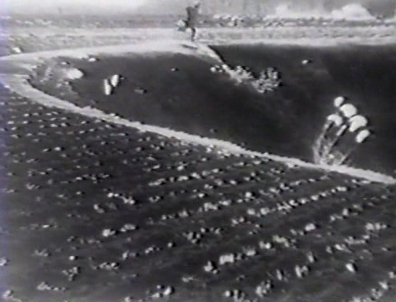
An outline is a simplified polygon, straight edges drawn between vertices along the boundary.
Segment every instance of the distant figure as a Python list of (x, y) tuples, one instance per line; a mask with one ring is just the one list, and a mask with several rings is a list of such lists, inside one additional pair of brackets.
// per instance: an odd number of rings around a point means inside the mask
[(198, 21), (199, 17), (199, 12), (200, 4), (201, 3), (197, 2), (192, 6), (188, 6), (186, 9), (187, 13), (187, 18), (185, 21), (185, 29), (190, 29), (191, 31), (191, 41), (194, 41), (196, 37)]

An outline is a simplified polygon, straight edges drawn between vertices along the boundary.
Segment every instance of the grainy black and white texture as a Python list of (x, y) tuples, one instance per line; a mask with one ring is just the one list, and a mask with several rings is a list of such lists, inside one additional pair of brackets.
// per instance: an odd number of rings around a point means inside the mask
[[(0, 83), (0, 301), (37, 302), (135, 302), (139, 301), (244, 302), (391, 302), (395, 300), (396, 272), (396, 187), (329, 171), (292, 166), (260, 156), (239, 155), (214, 148), (191, 144), (172, 138), (42, 105)], [(261, 95), (245, 85), (236, 85), (227, 76), (211, 73), (212, 61), (172, 54), (135, 57), (97, 55), (95, 61), (65, 57), (35, 62), (36, 68), (30, 72), (30, 84), (50, 94), (78, 105), (97, 108), (108, 114), (116, 113), (126, 119), (234, 142), (255, 150), (311, 160), (311, 147), (333, 105), (333, 97), (343, 95), (369, 117), (374, 136), (351, 156), (351, 164), (394, 176), (393, 104), (395, 71), (394, 46), (350, 46), (322, 48), (265, 46), (257, 48), (245, 45), (227, 46), (225, 40), (241, 39), (247, 32), (255, 39), (261, 35), (267, 39), (297, 36), (304, 38), (354, 37), (357, 32), (364, 39), (387, 39), (391, 30), (388, 25), (375, 29), (362, 26), (349, 30), (336, 26), (328, 31), (311, 27), (298, 31), (272, 19), (280, 26), (256, 30), (204, 29), (202, 34), (214, 44), (222, 39), (222, 46), (212, 46), (232, 68), (242, 64), (258, 74), (263, 68), (273, 67), (280, 73), (282, 84), (273, 92)], [(61, 26), (49, 29), (35, 24), (28, 26), (24, 24), (8, 33), (8, 44), (0, 43), (1, 54), (108, 44), (135, 42), (167, 34), (166, 38), (174, 37), (170, 30), (106, 29), (102, 31), (81, 28), (65, 33)], [(106, 97), (100, 89), (103, 79), (117, 73), (124, 77), (115, 94)], [(83, 78), (71, 81), (61, 77), (66, 68), (77, 68), (85, 73)], [(1, 61), (0, 73), (21, 73)]]
[[(395, 254), (394, 237), (395, 189), (380, 184), (362, 185), (361, 181), (344, 176), (304, 170), (290, 170), (281, 164), (259, 159), (231, 156), (225, 157), (198, 147), (184, 146), (178, 142), (42, 107), (2, 89), (1, 115), (3, 136), (2, 147), (2, 227), (1, 231), (3, 291), (10, 290), (23, 301), (61, 301), (65, 299), (89, 301), (120, 301), (129, 296), (135, 301), (154, 298), (157, 293), (163, 301), (228, 301), (227, 291), (238, 290), (238, 294), (252, 300), (257, 299), (256, 291), (262, 292), (262, 301), (352, 301), (352, 297), (369, 295), (372, 289), (387, 292), (383, 287), (392, 289)], [(171, 290), (171, 298), (160, 295)]]

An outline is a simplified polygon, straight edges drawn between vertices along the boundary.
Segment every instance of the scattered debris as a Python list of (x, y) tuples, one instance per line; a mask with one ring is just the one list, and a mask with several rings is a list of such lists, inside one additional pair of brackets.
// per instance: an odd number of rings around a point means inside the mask
[(139, 228), (135, 225), (131, 224), (125, 224), (120, 230), (120, 232), (125, 232), (123, 233), (136, 230)]
[(273, 286), (271, 281), (269, 280), (264, 282), (263, 282), (259, 284), (256, 288), (255, 293), (261, 298), (263, 298), (268, 294), (272, 287)]
[(316, 228), (317, 230), (317, 226), (313, 223), (310, 223), (306, 225), (304, 229), (306, 232), (310, 232), (315, 230)]
[(63, 270), (62, 273), (63, 274), (67, 276), (68, 280), (69, 281), (71, 282), (81, 273), (81, 269), (78, 267), (74, 267), (72, 268), (67, 270)]
[(172, 296), (170, 295), (174, 294), (175, 290), (172, 286), (168, 286), (158, 285), (157, 288), (158, 291), (150, 296), (155, 299), (166, 297)]
[(226, 254), (221, 256), (220, 256), (219, 260), (219, 264), (222, 265), (228, 264), (230, 263), (234, 263), (236, 260), (236, 256), (233, 254)]
[(224, 292), (224, 296), (228, 298), (233, 298), (234, 301), (240, 301), (244, 299), (245, 297), (245, 295), (241, 290), (235, 289), (231, 290), (227, 290)]
[(102, 232), (102, 236), (107, 238), (108, 237), (114, 236), (116, 233), (116, 231), (111, 229), (104, 229)]
[(146, 92), (148, 91), (142, 88), (137, 88), (133, 91), (135, 91), (135, 93), (142, 94), (148, 93)]
[(386, 229), (388, 226), (386, 224), (380, 223), (368, 223), (365, 225), (365, 229), (370, 232), (376, 232)]
[(296, 267), (295, 265), (295, 273), (298, 278), (302, 278), (304, 277), (307, 272), (308, 274), (309, 269), (308, 266), (301, 266), (301, 267), (297, 265)]
[(57, 287), (51, 286), (47, 283), (46, 282), (42, 282), (35, 288), (39, 291), (53, 291), (55, 292), (64, 291), (67, 289), (62, 287)]
[(209, 261), (208, 262), (204, 267), (203, 266), (205, 272), (212, 273), (214, 273), (214, 275), (217, 271), (216, 267), (214, 263), (215, 262)]
[(348, 271), (352, 273), (356, 273), (357, 269), (355, 264), (351, 263), (348, 263), (345, 265)]
[(119, 265), (117, 262), (104, 262), (100, 264), (98, 268), (104, 270), (110, 271), (119, 269), (120, 266)]
[(50, 255), (50, 253), (45, 249), (41, 250), (35, 250), (33, 255), (39, 257), (49, 257)]
[(279, 72), (275, 70), (276, 69), (270, 67), (266, 69), (261, 72), (259, 78), (253, 81), (252, 82), (252, 86), (260, 93), (272, 92), (273, 91), (279, 87), (280, 87), (281, 83), (280, 76)]

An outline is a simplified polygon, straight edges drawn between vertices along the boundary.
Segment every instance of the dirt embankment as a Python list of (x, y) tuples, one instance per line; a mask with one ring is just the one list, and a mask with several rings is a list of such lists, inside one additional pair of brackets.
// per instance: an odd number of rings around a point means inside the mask
[[(19, 53), (20, 52), (31, 52), (69, 48), (124, 44), (128, 44), (142, 41), (164, 39), (188, 39), (189, 34), (176, 31), (176, 29), (170, 28), (163, 29), (159, 28), (100, 28), (99, 30), (94, 28), (51, 28), (40, 26), (27, 28), (22, 26), (19, 26), (14, 28), (8, 27), (0, 34), (0, 56)], [(252, 40), (260, 41), (269, 39), (273, 40), (286, 39), (340, 39), (359, 40), (363, 39), (370, 40), (394, 42), (394, 29), (388, 26), (366, 27), (368, 26), (356, 27), (340, 27), (278, 26), (272, 25), (260, 28), (203, 28), (199, 30), (198, 35), (199, 39), (209, 43), (221, 43), (233, 41)]]

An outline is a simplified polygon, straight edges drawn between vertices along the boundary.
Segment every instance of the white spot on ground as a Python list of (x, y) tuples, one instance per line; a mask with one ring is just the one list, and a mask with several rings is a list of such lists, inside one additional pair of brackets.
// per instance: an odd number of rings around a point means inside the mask
[(73, 68), (73, 69), (66, 70), (66, 78), (72, 80), (80, 79), (85, 76), (84, 75), (83, 71), (82, 71), (78, 69)]
[(345, 266), (348, 271), (352, 273), (356, 273), (357, 272), (357, 268), (355, 264), (351, 263), (347, 263)]

